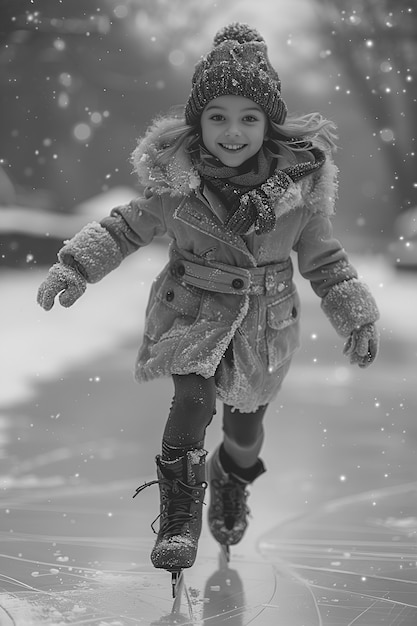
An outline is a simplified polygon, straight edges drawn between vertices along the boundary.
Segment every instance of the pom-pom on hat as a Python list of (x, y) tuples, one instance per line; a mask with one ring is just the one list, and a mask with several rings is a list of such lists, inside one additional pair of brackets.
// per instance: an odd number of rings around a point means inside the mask
[(265, 41), (258, 31), (245, 24), (235, 22), (220, 30), (215, 36), (213, 49), (197, 63), (192, 80), (192, 87), (190, 95), (185, 107), (185, 114), (186, 122), (191, 125), (197, 124), (205, 107), (211, 100), (224, 95), (236, 95), (248, 98), (258, 104), (272, 121), (281, 124), (285, 121), (287, 110), (286, 104), (281, 96), (281, 82), (277, 73), (269, 61)]

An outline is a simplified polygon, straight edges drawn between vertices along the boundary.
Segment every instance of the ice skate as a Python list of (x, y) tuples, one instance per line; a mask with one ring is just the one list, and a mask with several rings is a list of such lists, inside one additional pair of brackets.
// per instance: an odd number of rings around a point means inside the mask
[(221, 448), (217, 448), (208, 462), (208, 480), (210, 492), (210, 504), (208, 514), (208, 521), (210, 532), (216, 540), (224, 549), (226, 558), (229, 559), (229, 546), (234, 545), (240, 542), (247, 528), (250, 511), (247, 505), (248, 492), (247, 487), (266, 470), (260, 458), (256, 463), (251, 480), (246, 480), (233, 473), (227, 473), (222, 466), (219, 454)]
[(160, 494), (160, 513), (157, 519), (160, 521), (158, 535), (153, 549), (151, 553), (151, 560), (155, 568), (166, 569), (172, 573), (173, 594), (175, 595), (175, 588), (179, 580), (183, 569), (191, 567), (195, 562), (202, 523), (202, 507), (207, 484), (205, 480), (205, 463), (206, 451), (201, 449), (188, 451), (182, 457), (173, 461), (163, 460), (160, 456), (156, 457), (158, 480), (143, 485), (137, 489), (134, 497), (145, 488), (153, 484), (159, 484)]

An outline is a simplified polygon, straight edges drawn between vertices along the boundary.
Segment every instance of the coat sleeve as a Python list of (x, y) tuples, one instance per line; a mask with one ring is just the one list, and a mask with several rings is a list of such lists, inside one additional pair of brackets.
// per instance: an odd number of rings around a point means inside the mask
[(97, 282), (110, 272), (118, 267), (124, 258), (139, 248), (145, 246), (151, 242), (155, 236), (164, 234), (166, 231), (163, 214), (162, 197), (145, 190), (144, 196), (132, 201), (128, 204), (114, 208), (109, 216), (98, 222), (89, 223), (71, 239), (67, 241), (58, 253), (58, 257), (61, 262), (76, 268), (90, 284)]
[(155, 237), (166, 233), (166, 229), (164, 217), (164, 208), (163, 204), (164, 196), (155, 193), (149, 188), (144, 191), (143, 196), (131, 201), (129, 204), (117, 207), (112, 210), (109, 217), (104, 218), (100, 223), (111, 235), (119, 247), (124, 258), (141, 247), (148, 245)]
[(312, 288), (319, 297), (324, 297), (332, 286), (342, 281), (358, 278), (356, 270), (351, 264), (345, 251), (340, 243), (333, 235), (333, 228), (329, 217), (320, 213), (312, 214), (306, 211), (308, 218), (294, 247), (298, 255), (298, 264), (301, 275), (310, 281)]
[(298, 253), (298, 266), (303, 277), (309, 280), (314, 291), (322, 299), (321, 307), (338, 334), (344, 337), (348, 337), (353, 330), (366, 324), (375, 322), (379, 317), (377, 305), (368, 287), (358, 279), (357, 271), (350, 262), (346, 253), (339, 241), (334, 238), (331, 221), (328, 216), (321, 213), (315, 213), (310, 215), (293, 249)]

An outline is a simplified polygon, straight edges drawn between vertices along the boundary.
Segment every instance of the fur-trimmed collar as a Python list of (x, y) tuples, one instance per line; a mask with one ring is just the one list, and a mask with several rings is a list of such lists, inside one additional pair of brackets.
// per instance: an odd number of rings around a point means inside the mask
[[(150, 187), (154, 193), (182, 197), (191, 195), (200, 187), (201, 179), (191, 160), (190, 156), (183, 150), (179, 149), (167, 165), (162, 167), (156, 163), (156, 158), (166, 147), (162, 145), (161, 134), (178, 128), (178, 118), (173, 116), (165, 116), (155, 120), (140, 140), (132, 154), (131, 161), (140, 183), (145, 187)], [(286, 212), (298, 206), (303, 204), (313, 212), (317, 211), (329, 215), (334, 212), (334, 203), (337, 193), (337, 177), (338, 169), (334, 164), (331, 156), (319, 142), (315, 141), (313, 146), (326, 151), (326, 159), (324, 165), (311, 176), (307, 176), (292, 184), (281, 199), (280, 204), (285, 203), (287, 207), (281, 206), (281, 211)]]
[(149, 127), (144, 137), (140, 139), (131, 157), (131, 161), (142, 185), (151, 187), (156, 194), (168, 193), (173, 196), (182, 196), (189, 195), (200, 187), (200, 178), (193, 166), (189, 155), (180, 149), (176, 153), (167, 166), (161, 167), (156, 163), (156, 158), (165, 147), (161, 144), (160, 134), (178, 128), (178, 118), (167, 116), (158, 119)]

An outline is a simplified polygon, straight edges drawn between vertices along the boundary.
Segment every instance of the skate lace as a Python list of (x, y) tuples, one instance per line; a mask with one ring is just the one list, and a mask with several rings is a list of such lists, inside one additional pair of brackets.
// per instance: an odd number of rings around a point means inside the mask
[(250, 513), (249, 509), (246, 504), (246, 499), (247, 493), (245, 486), (234, 481), (230, 481), (223, 483), (219, 481), (215, 481), (218, 488), (220, 488), (223, 507), (223, 515), (231, 522), (242, 517), (242, 516)]
[[(157, 521), (160, 520), (159, 534), (171, 536), (180, 534), (184, 524), (192, 519), (193, 515), (190, 511), (190, 505), (197, 500), (192, 492), (195, 487), (191, 487), (177, 479), (172, 480), (164, 479), (146, 482), (137, 488), (135, 493), (132, 497), (134, 498), (146, 488), (157, 484), (165, 486), (169, 490), (170, 494), (168, 498), (169, 502), (168, 507), (153, 520), (151, 527), (154, 533), (158, 535), (158, 531), (154, 527)], [(208, 485), (203, 482), (200, 486), (204, 488)]]

